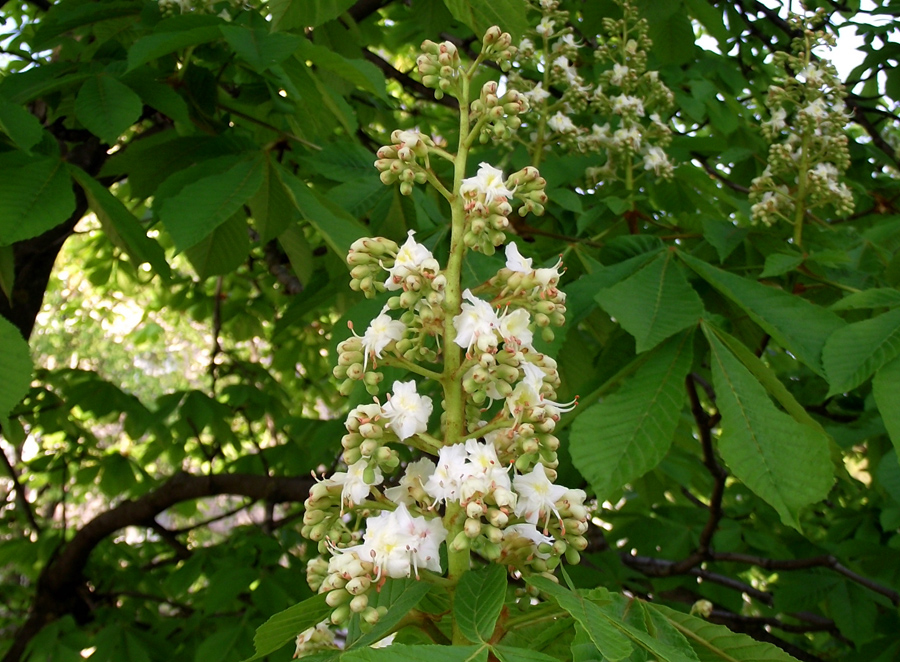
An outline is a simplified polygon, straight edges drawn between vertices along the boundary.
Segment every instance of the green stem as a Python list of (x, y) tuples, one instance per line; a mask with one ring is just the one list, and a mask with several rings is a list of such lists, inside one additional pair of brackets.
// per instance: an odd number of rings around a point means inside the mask
[[(799, 165), (797, 194), (795, 200), (795, 208), (793, 239), (796, 248), (802, 248), (802, 233), (806, 210), (806, 202), (808, 182), (809, 144), (809, 130), (803, 132), (801, 147), (801, 156)], [(809, 37), (806, 36), (806, 48), (804, 56), (804, 67), (808, 66), (810, 59), (810, 48)]]
[[(465, 433), (465, 397), (461, 380), (456, 377), (463, 359), (462, 350), (455, 342), (456, 334), (453, 318), (460, 314), (462, 301), (461, 282), (462, 267), (465, 250), (464, 238), (466, 217), (463, 198), (459, 193), (466, 170), (470, 129), (469, 106), (469, 92), (471, 77), (475, 70), (474, 65), (461, 79), (458, 99), (460, 108), (459, 131), (459, 147), (454, 163), (453, 196), (450, 200), (451, 208), (451, 242), (447, 268), (443, 307), (444, 317), (444, 368), (441, 380), (444, 398), (443, 442), (445, 446), (459, 443)], [(459, 503), (448, 503), (443, 520), (448, 533), (448, 578), (454, 585), (470, 566), (469, 549), (453, 550), (452, 543), (463, 530), (466, 518), (465, 512)], [(452, 628), (452, 640), (454, 644), (469, 644), (454, 618)], [(449, 591), (452, 604), (456, 596), (452, 587)]]
[(442, 379), (441, 373), (436, 372), (418, 365), (408, 360), (399, 354), (392, 355), (380, 359), (380, 364), (384, 366), (401, 367), (426, 378), (438, 381)]

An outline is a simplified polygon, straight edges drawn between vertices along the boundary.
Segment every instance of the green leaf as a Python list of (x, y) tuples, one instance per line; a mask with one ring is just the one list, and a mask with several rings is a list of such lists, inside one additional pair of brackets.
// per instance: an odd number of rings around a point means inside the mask
[(798, 422), (815, 430), (823, 436), (827, 437), (827, 432), (806, 410), (794, 397), (777, 376), (764, 362), (734, 337), (711, 325), (705, 324), (705, 329), (715, 335), (741, 362), (765, 388), (771, 396), (775, 398), (782, 408)]
[(279, 649), (286, 644), (295, 640), (296, 636), (305, 630), (316, 625), (329, 617), (332, 611), (325, 601), (326, 595), (322, 593), (312, 597), (281, 612), (271, 617), (257, 629), (254, 639), (255, 654), (244, 662), (248, 662), (262, 658)]
[(312, 250), (301, 227), (295, 224), (288, 228), (278, 237), (278, 241), (284, 251), (287, 255), (294, 273), (302, 284), (307, 285), (312, 277), (313, 265), (313, 257)]
[(644, 0), (638, 4), (639, 8), (647, 4), (666, 4), (676, 10), (664, 18), (655, 18), (648, 15), (649, 29), (648, 34), (654, 45), (653, 52), (662, 64), (669, 65), (682, 65), (693, 59), (694, 53), (694, 33), (690, 20), (681, 3), (670, 0)]
[(138, 94), (144, 103), (170, 118), (174, 121), (183, 124), (188, 124), (190, 120), (190, 115), (187, 103), (173, 88), (166, 84), (158, 82), (152, 78), (151, 69), (147, 67), (135, 71), (124, 77), (123, 81)]
[(361, 225), (342, 208), (318, 194), (295, 176), (280, 167), (278, 171), (282, 181), (302, 215), (322, 236), (328, 245), (343, 261), (351, 244), (361, 237), (366, 235), (366, 229)]
[(20, 105), (0, 100), (0, 130), (7, 134), (18, 147), (27, 152), (34, 146), (42, 140), (43, 127), (36, 117)]
[(176, 249), (181, 251), (195, 245), (238, 211), (260, 187), (264, 178), (263, 158), (257, 157), (241, 161), (221, 174), (201, 179), (182, 188), (179, 193), (163, 201), (158, 213), (174, 241)]
[(365, 648), (349, 651), (341, 656), (341, 662), (487, 662), (489, 647), (485, 645), (477, 646), (451, 646), (394, 644), (385, 648), (376, 649), (370, 648)]
[(0, 291), (2, 291), (8, 300), (12, 300), (12, 292), (14, 288), (15, 280), (15, 254), (13, 246), (7, 245), (5, 246), (0, 246)]
[(553, 657), (539, 651), (529, 649), (498, 645), (491, 648), (501, 662), (559, 662), (559, 658)]
[[(734, 224), (726, 220), (720, 220), (704, 215), (702, 222), (704, 238), (714, 247), (719, 257), (720, 262), (724, 262), (733, 251), (750, 234), (748, 229)], [(705, 0), (700, 1), (705, 3)]]
[(507, 580), (505, 566), (490, 564), (478, 570), (469, 570), (460, 577), (454, 602), (454, 617), (462, 633), (471, 641), (489, 642), (491, 638), (506, 596)]
[(478, 0), (444, 0), (444, 3), (454, 18), (472, 29), (476, 37), (480, 40), (489, 27), (496, 25), (511, 35), (514, 43), (518, 43), (530, 27), (527, 16), (528, 6), (521, 0), (493, 0), (489, 2)]
[(161, 56), (169, 54), (181, 49), (220, 39), (222, 35), (219, 27), (210, 25), (183, 30), (176, 30), (157, 33), (138, 39), (130, 48), (128, 54), (128, 71), (132, 70)]
[(34, 38), (33, 47), (44, 47), (57, 36), (76, 28), (95, 23), (127, 16), (133, 16), (137, 18), (143, 7), (143, 3), (139, 0), (105, 0), (101, 3), (95, 2), (76, 3), (72, 2), (54, 3), (38, 25)]
[(883, 307), (890, 308), (900, 305), (900, 291), (890, 288), (874, 288), (871, 289), (853, 293), (843, 298), (830, 306), (831, 310), (835, 311), (860, 309), (879, 308)]
[(628, 658), (633, 650), (631, 643), (610, 621), (607, 615), (603, 613), (599, 606), (579, 595), (542, 576), (533, 575), (526, 578), (526, 582), (552, 598), (579, 623), (583, 626), (592, 641), (609, 662), (614, 662)]
[(273, 17), (273, 25), (275, 30), (287, 30), (295, 28), (313, 28), (321, 25), (340, 16), (355, 4), (355, 0), (270, 0), (269, 7)]
[(0, 380), (0, 419), (6, 419), (15, 405), (19, 403), (29, 390), (33, 371), (33, 365), (28, 344), (23, 338), (18, 328), (5, 318), (0, 315), (0, 364), (3, 376)]
[(763, 387), (720, 340), (704, 325), (703, 329), (710, 343), (713, 381), (717, 406), (722, 417), (719, 451), (729, 468), (750, 489), (775, 508), (784, 523), (800, 530), (799, 513), (801, 508), (825, 498), (833, 484), (833, 472), (830, 460), (827, 438), (811, 427), (800, 423), (774, 406)]
[(666, 454), (672, 442), (685, 398), (684, 380), (692, 365), (692, 330), (671, 338), (655, 349), (632, 377), (615, 393), (589, 408), (575, 419), (570, 437), (570, 450), (574, 464), (595, 490), (598, 499), (602, 501), (630, 482), (654, 468)]
[(219, 28), (236, 55), (248, 63), (252, 69), (261, 73), (271, 66), (284, 60), (292, 54), (305, 39), (299, 36), (283, 33), (271, 33), (266, 29), (230, 25)]
[(830, 386), (828, 396), (849, 391), (863, 383), (876, 371), (900, 353), (900, 309), (896, 309), (873, 318), (848, 325), (834, 332), (825, 345), (823, 352), (823, 362)]
[(703, 304), (674, 261), (670, 252), (665, 252), (629, 278), (607, 289), (600, 290), (595, 297), (599, 304), (629, 332), (635, 337), (637, 353), (651, 349), (665, 339), (687, 327), (696, 324), (703, 313)]
[(216, 275), (223, 275), (231, 272), (245, 262), (249, 254), (250, 246), (246, 217), (241, 213), (237, 213), (216, 228), (208, 235), (197, 243), (186, 250), (185, 254), (201, 279)]
[(63, 161), (57, 158), (28, 159), (21, 151), (0, 155), (0, 245), (7, 245), (39, 235), (67, 220), (75, 210), (75, 200), (69, 175)]
[(387, 190), (374, 174), (372, 153), (357, 143), (343, 142), (336, 142), (325, 147), (313, 157), (308, 157), (299, 159), (313, 171), (337, 182), (349, 182), (365, 179), (369, 182), (376, 182), (382, 190)]
[(86, 128), (110, 145), (115, 144), (121, 135), (138, 120), (141, 114), (143, 105), (139, 96), (127, 86), (107, 74), (100, 74), (86, 80), (79, 91), (74, 104), (75, 115)]
[(704, 0), (685, 0), (685, 4), (693, 16), (700, 22), (710, 35), (717, 39), (723, 45), (731, 36), (723, 20), (722, 11), (718, 8), (711, 5)]
[(389, 634), (400, 621), (414, 609), (429, 592), (431, 585), (427, 582), (412, 578), (389, 579), (381, 589), (377, 596), (370, 598), (370, 605), (376, 608), (387, 607), (387, 613), (382, 616), (372, 630), (352, 642), (348, 636), (347, 649), (364, 647), (372, 645)]
[(725, 626), (713, 624), (703, 619), (683, 613), (656, 603), (646, 603), (646, 608), (660, 614), (687, 638), (701, 662), (796, 662), (796, 659), (772, 644), (761, 642), (743, 634), (734, 633)]
[[(341, 55), (332, 49), (317, 45), (304, 38), (298, 46), (298, 55), (303, 60), (308, 60), (321, 69), (334, 74), (360, 88), (368, 91), (383, 99), (388, 100), (385, 88), (385, 80), (383, 74), (371, 63), (364, 60), (347, 58)], [(372, 161), (370, 156), (370, 166)]]
[(249, 201), (249, 205), (256, 229), (260, 235), (260, 241), (264, 244), (281, 235), (292, 226), (293, 222), (300, 217), (291, 197), (286, 190), (280, 179), (273, 163), (267, 155), (263, 182), (259, 189)]
[(678, 257), (722, 294), (731, 300), (776, 341), (819, 375), (824, 377), (821, 361), (822, 349), (830, 336), (845, 323), (834, 313), (811, 303), (800, 297), (729, 273), (679, 251)]
[(688, 642), (680, 632), (655, 612), (649, 611), (645, 602), (634, 598), (606, 592), (605, 604), (598, 605), (602, 612), (609, 618), (611, 623), (617, 627), (637, 645), (649, 652), (658, 662), (699, 662), (698, 658)]
[(97, 216), (105, 232), (114, 245), (127, 253), (136, 266), (148, 262), (157, 273), (167, 278), (171, 274), (163, 249), (157, 242), (149, 238), (137, 218), (105, 187), (81, 169), (70, 165), (69, 170), (76, 182), (82, 187), (91, 208)]
[(877, 371), (873, 380), (873, 395), (886, 429), (895, 449), (900, 450), (900, 358), (895, 358), (883, 366)]
[(766, 257), (764, 268), (759, 277), (764, 278), (779, 276), (792, 271), (803, 263), (804, 259), (803, 255), (779, 253), (773, 253)]

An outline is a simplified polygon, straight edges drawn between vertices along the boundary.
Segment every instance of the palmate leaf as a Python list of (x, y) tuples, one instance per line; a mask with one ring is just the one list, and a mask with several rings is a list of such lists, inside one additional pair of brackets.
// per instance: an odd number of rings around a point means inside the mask
[(774, 645), (758, 641), (746, 635), (735, 633), (724, 626), (711, 623), (703, 619), (692, 616), (655, 603), (646, 603), (644, 608), (659, 614), (684, 635), (696, 653), (700, 662), (796, 662), (796, 659)]
[(722, 417), (719, 451), (729, 468), (751, 490), (775, 508), (784, 523), (800, 530), (799, 513), (801, 508), (824, 498), (830, 490), (833, 480), (827, 439), (820, 430), (800, 423), (774, 406), (763, 387), (725, 345), (704, 324), (703, 328), (710, 345), (713, 381), (718, 409)]
[(33, 366), (28, 345), (17, 328), (5, 318), (0, 315), (0, 371), (3, 375), (0, 379), (0, 420), (6, 419), (12, 409), (27, 394), (31, 381)]
[(488, 645), (471, 646), (411, 645), (395, 644), (381, 649), (365, 648), (349, 651), (340, 657), (343, 662), (486, 662), (488, 657), (489, 649)]
[(527, 583), (552, 598), (579, 623), (584, 627), (592, 642), (609, 662), (627, 659), (632, 654), (633, 648), (628, 638), (620, 632), (617, 626), (612, 623), (609, 616), (603, 612), (598, 605), (577, 593), (563, 587), (547, 578), (537, 575), (533, 575), (526, 579)]
[(672, 442), (685, 397), (684, 380), (691, 367), (693, 332), (686, 332), (671, 338), (655, 349), (640, 368), (617, 392), (591, 407), (575, 419), (570, 437), (571, 451), (574, 464), (591, 484), (601, 501), (630, 481), (641, 476), (655, 467), (666, 454)]
[(527, 5), (521, 0), (493, 0), (489, 2), (484, 2), (480, 0), (444, 0), (444, 3), (455, 19), (472, 29), (476, 37), (480, 39), (488, 28), (495, 25), (500, 26), (504, 31), (509, 32), (513, 39), (513, 43), (517, 43), (528, 29), (529, 25), (527, 18)]
[(678, 251), (679, 258), (712, 286), (746, 312), (751, 319), (808, 367), (821, 376), (825, 376), (821, 362), (822, 350), (831, 334), (843, 326), (844, 322), (833, 312), (815, 305), (799, 297), (775, 288), (766, 286), (716, 268), (703, 261)]
[(468, 571), (462, 575), (458, 584), (453, 607), (454, 617), (462, 633), (471, 641), (490, 641), (505, 599), (507, 583), (505, 566), (490, 564), (481, 569)]
[(30, 158), (21, 152), (11, 152), (0, 156), (0, 245), (7, 245), (36, 236), (64, 222), (75, 211), (75, 200), (69, 175), (64, 162), (57, 158)]
[(128, 254), (136, 265), (148, 262), (158, 274), (169, 277), (170, 269), (161, 246), (147, 235), (137, 218), (105, 187), (87, 173), (75, 166), (69, 165), (69, 171), (77, 183), (82, 187), (91, 208), (97, 216), (105, 232), (112, 243)]
[(366, 229), (344, 210), (337, 205), (315, 193), (308, 185), (280, 167), (278, 173), (294, 203), (302, 215), (322, 236), (329, 247), (343, 260), (353, 242), (366, 234)]
[(43, 127), (36, 117), (20, 105), (0, 100), (0, 130), (7, 134), (18, 147), (27, 152), (34, 146), (42, 140)]
[(900, 309), (895, 309), (873, 318), (848, 325), (836, 331), (828, 340), (823, 351), (823, 361), (830, 385), (829, 396), (852, 390), (869, 378), (874, 372), (900, 354)]
[(287, 30), (295, 28), (314, 28), (338, 17), (354, 5), (356, 0), (270, 0), (269, 5), (273, 18), (274, 30)]
[(305, 630), (316, 625), (329, 617), (333, 609), (325, 603), (326, 594), (319, 594), (274, 615), (258, 628), (254, 637), (255, 654), (244, 662), (248, 662), (262, 658), (279, 649), (286, 644), (295, 640), (296, 636)]
[(419, 604), (432, 587), (428, 582), (419, 581), (414, 578), (389, 578), (377, 595), (370, 598), (369, 604), (376, 608), (384, 607), (388, 610), (368, 633), (361, 634), (358, 629), (348, 632), (346, 650), (370, 646), (389, 634), (398, 623), (414, 608)]
[(199, 242), (185, 251), (186, 256), (202, 280), (215, 275), (223, 275), (232, 272), (246, 260), (250, 249), (250, 243), (246, 220), (243, 214), (237, 213), (216, 228)]
[(703, 312), (703, 304), (674, 261), (671, 253), (667, 251), (628, 278), (607, 289), (600, 290), (595, 297), (599, 304), (627, 330), (636, 338), (636, 349), (638, 353), (651, 349), (665, 339), (691, 325), (696, 324)]
[(251, 68), (260, 73), (270, 66), (278, 63), (290, 56), (304, 39), (300, 36), (283, 33), (270, 33), (267, 29), (228, 25), (220, 28), (226, 40), (237, 56), (249, 64)]
[(530, 649), (499, 645), (492, 647), (492, 650), (500, 662), (559, 662), (559, 658), (553, 657), (539, 651)]
[(140, 117), (143, 105), (139, 96), (127, 86), (108, 74), (102, 73), (84, 81), (76, 98), (74, 108), (76, 117), (86, 128), (110, 145), (116, 143), (119, 137), (123, 133)]
[(596, 589), (590, 593), (601, 593), (606, 598), (600, 608), (620, 630), (659, 662), (699, 662), (696, 654), (685, 637), (667, 621), (648, 609), (648, 604), (643, 601), (618, 594)]
[(873, 380), (873, 395), (877, 406), (894, 448), (900, 451), (900, 358), (895, 358), (877, 371)]
[(198, 243), (239, 210), (263, 184), (265, 167), (262, 157), (256, 157), (242, 160), (221, 174), (206, 177), (185, 186), (175, 195), (164, 200), (158, 212), (160, 218), (173, 239), (177, 250), (182, 251)]

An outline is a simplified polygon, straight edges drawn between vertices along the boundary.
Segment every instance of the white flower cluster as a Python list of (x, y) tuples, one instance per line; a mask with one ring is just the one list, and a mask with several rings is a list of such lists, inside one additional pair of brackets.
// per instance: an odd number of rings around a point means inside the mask
[[(428, 434), (434, 411), (433, 398), (419, 392), (416, 381), (395, 381), (385, 400), (357, 406), (348, 413), (342, 445), (345, 468), (314, 484), (306, 504), (302, 533), (327, 557), (308, 564), (308, 579), (316, 591), (327, 592), (333, 623), (342, 624), (356, 612), (364, 623), (375, 623), (381, 614), (369, 602), (369, 591), (388, 578), (419, 576), (422, 571), (441, 573), (440, 548), (445, 542), (453, 552), (470, 551), (523, 572), (548, 572), (564, 557), (575, 563), (586, 544), (587, 516), (584, 492), (554, 484), (558, 441), (552, 433), (557, 420), (577, 403), (558, 403), (554, 399), (559, 380), (555, 362), (534, 348), (534, 334), (564, 322), (565, 296), (558, 288), (562, 265), (534, 268), (532, 259), (523, 256), (514, 242), (507, 244), (505, 268), (477, 290), (465, 290), (459, 311), (452, 319), (452, 345), (466, 351), (460, 371), (466, 404), (465, 436), (454, 443)], [(441, 298), (429, 299), (435, 281), (446, 277), (428, 249), (416, 242), (412, 231), (402, 247), (380, 238), (356, 241), (348, 259), (355, 267), (375, 265), (386, 274), (382, 288), (397, 293), (361, 336), (354, 335), (341, 345), (337, 376), (362, 380), (377, 393), (380, 379), (367, 380), (376, 362), (424, 355), (442, 357), (445, 345)], [(499, 170), (483, 163), (478, 174), (462, 183), (462, 194), (474, 204), (488, 208), (505, 202), (523, 182), (505, 180)], [(403, 444), (435, 454), (408, 463), (402, 472), (398, 449)], [(452, 510), (465, 519), (450, 541), (446, 519)], [(483, 420), (486, 401), (496, 402), (490, 423)], [(390, 312), (408, 306), (397, 320)], [(418, 298), (403, 300), (408, 292), (416, 292)]]
[[(529, 143), (536, 150), (542, 150), (555, 143), (584, 152), (606, 154), (606, 163), (585, 173), (590, 181), (623, 177), (623, 169), (636, 167), (656, 177), (667, 178), (672, 177), (673, 165), (664, 149), (669, 144), (671, 131), (660, 115), (673, 104), (673, 95), (659, 79), (657, 72), (646, 70), (647, 51), (650, 47), (646, 21), (639, 19), (631, 0), (615, 0), (622, 6), (623, 18), (619, 20), (604, 19), (604, 29), (607, 34), (594, 54), (595, 60), (610, 67), (600, 76), (600, 83), (595, 89), (579, 75), (576, 62), (586, 62), (587, 58), (579, 52), (584, 46), (576, 41), (568, 24), (568, 12), (560, 11), (557, 2), (541, 2), (536, 6), (544, 15), (531, 36), (527, 37), (519, 45), (519, 68), (510, 75), (510, 83), (523, 91), (537, 117), (527, 122), (531, 133)], [(590, 110), (605, 119), (593, 123), (590, 129), (581, 126), (576, 117)], [(552, 96), (549, 89), (562, 90), (561, 98)]]
[(460, 194), (464, 199), (468, 230), (464, 236), (464, 241), (468, 247), (489, 255), (493, 254), (496, 247), (504, 243), (506, 238), (505, 230), (509, 225), (508, 216), (514, 211), (511, 202), (513, 196), (522, 203), (517, 211), (521, 216), (529, 213), (542, 214), (547, 199), (544, 190), (546, 183), (535, 168), (527, 167), (504, 179), (502, 171), (486, 163), (481, 163), (476, 175), (463, 180), (460, 187)]
[(802, 224), (802, 215), (813, 209), (832, 206), (839, 215), (850, 214), (854, 207), (853, 196), (848, 186), (839, 180), (850, 164), (845, 127), (849, 118), (844, 101), (846, 92), (833, 65), (825, 60), (814, 61), (812, 53), (816, 47), (829, 42), (831, 38), (823, 32), (815, 32), (804, 27), (804, 38), (795, 41), (793, 54), (781, 53), (775, 62), (783, 70), (778, 84), (770, 87), (766, 103), (770, 113), (770, 119), (762, 123), (762, 132), (771, 143), (766, 167), (761, 175), (753, 180), (750, 191), (752, 221), (771, 225), (779, 220)]

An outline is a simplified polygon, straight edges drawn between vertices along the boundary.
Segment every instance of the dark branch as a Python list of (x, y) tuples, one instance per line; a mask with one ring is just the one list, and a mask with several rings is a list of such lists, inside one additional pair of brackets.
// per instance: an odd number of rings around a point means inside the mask
[(200, 498), (221, 495), (237, 495), (276, 503), (305, 501), (313, 481), (311, 477), (295, 478), (240, 474), (197, 476), (184, 473), (174, 476), (154, 490), (135, 500), (129, 500), (99, 515), (81, 528), (69, 542), (59, 549), (52, 560), (44, 567), (38, 580), (37, 592), (29, 617), (20, 629), (2, 662), (20, 662), (28, 644), (42, 628), (63, 616), (71, 614), (78, 620), (89, 620), (93, 599), (83, 573), (91, 553), (101, 541), (124, 527), (151, 522), (161, 513), (176, 504)]
[(390, 63), (368, 49), (364, 49), (363, 52), (365, 59), (374, 64), (389, 78), (396, 80), (407, 90), (417, 96), (439, 104), (455, 110), (458, 109), (458, 101), (454, 98), (446, 95), (439, 99), (434, 96), (434, 91), (424, 85), (407, 74), (397, 69)]

